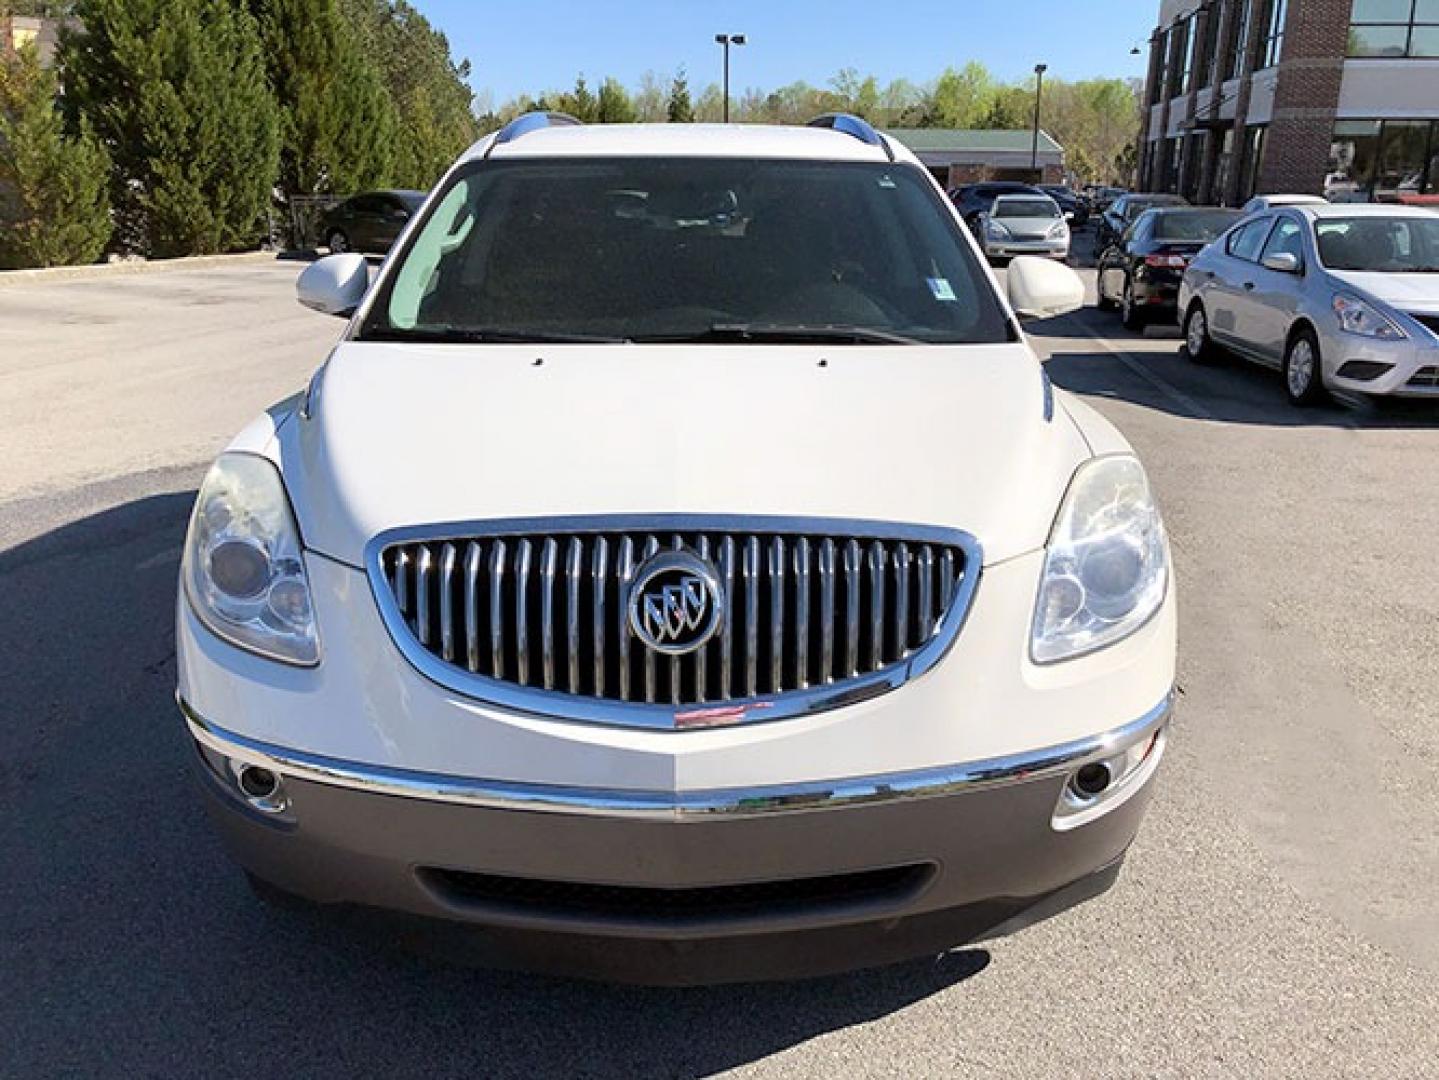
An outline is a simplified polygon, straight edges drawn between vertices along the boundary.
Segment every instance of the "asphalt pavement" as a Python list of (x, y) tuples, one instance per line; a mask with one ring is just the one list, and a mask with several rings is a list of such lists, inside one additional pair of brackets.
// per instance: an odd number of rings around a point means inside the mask
[(471, 969), (341, 919), (261, 907), (218, 847), (189, 783), (186, 740), (173, 703), (175, 577), (188, 508), (208, 460), (256, 412), (302, 387), (342, 325), (294, 305), (295, 265), (281, 262), (19, 287), (0, 292), (0, 865), (0, 1077), (522, 1076), (1439, 1077), (1439, 709), (1433, 692), (1439, 667), (1439, 407), (1342, 402), (1310, 412), (1289, 407), (1275, 375), (1236, 364), (1200, 369), (1182, 359), (1173, 330), (1133, 336), (1093, 309), (1033, 328), (1054, 382), (1083, 396), (1124, 430), (1148, 465), (1174, 541), (1181, 607), (1180, 710), (1155, 802), (1119, 883), (1107, 896), (1017, 936), (924, 962), (812, 982), (677, 991), (626, 988)]

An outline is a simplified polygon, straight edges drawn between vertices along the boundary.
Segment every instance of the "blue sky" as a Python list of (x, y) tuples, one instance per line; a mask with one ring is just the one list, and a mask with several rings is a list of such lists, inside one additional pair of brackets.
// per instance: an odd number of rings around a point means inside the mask
[(1018, 79), (1043, 60), (1054, 76), (1071, 79), (1099, 76), (1142, 77), (1147, 56), (1132, 57), (1129, 50), (1148, 36), (1157, 14), (1159, 0), (868, 0), (775, 0), (731, 3), (538, 0), (480, 3), (469, 0), (411, 0), (449, 38), (455, 54), (471, 59), (475, 91), (491, 94), (495, 105), (517, 94), (568, 88), (581, 70), (593, 86), (611, 74), (632, 87), (647, 69), (667, 74), (684, 64), (693, 88), (720, 81), (721, 51), (712, 38), (718, 32), (747, 33), (751, 44), (732, 52), (732, 91), (737, 95), (750, 86), (768, 90), (800, 79), (821, 86), (839, 69), (852, 66), (885, 82), (898, 76), (924, 83), (946, 68), (977, 58), (1003, 79)]

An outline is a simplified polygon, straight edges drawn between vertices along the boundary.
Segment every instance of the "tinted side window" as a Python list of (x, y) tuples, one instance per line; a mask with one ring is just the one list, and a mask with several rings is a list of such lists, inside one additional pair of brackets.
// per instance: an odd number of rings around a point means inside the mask
[(1268, 239), (1263, 249), (1261, 260), (1276, 254), (1293, 254), (1302, 264), (1304, 256), (1301, 234), (1301, 226), (1291, 218), (1281, 218)]
[(371, 195), (362, 195), (349, 200), (345, 205), (345, 209), (350, 213), (370, 214), (382, 212), (387, 209), (383, 197)]
[(1226, 249), (1231, 256), (1251, 262), (1257, 261), (1265, 239), (1273, 223), (1271, 218), (1264, 218), (1249, 223), (1231, 234)]

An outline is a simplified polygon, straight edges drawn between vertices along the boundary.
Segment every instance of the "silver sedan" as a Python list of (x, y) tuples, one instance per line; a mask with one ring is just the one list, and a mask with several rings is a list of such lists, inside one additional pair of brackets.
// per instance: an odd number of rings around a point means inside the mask
[(1179, 297), (1189, 358), (1202, 363), (1223, 349), (1282, 371), (1287, 394), (1296, 405), (1311, 405), (1324, 399), (1331, 388), (1370, 394), (1439, 398), (1439, 214), (1423, 208), (1368, 205), (1320, 205), (1279, 208), (1244, 220), (1205, 249), (1185, 273)]

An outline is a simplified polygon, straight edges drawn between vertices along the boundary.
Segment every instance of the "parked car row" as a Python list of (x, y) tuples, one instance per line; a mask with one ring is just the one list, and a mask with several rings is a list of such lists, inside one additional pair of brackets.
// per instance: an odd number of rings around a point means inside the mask
[[(1439, 215), (1425, 208), (1382, 205), (1333, 204), (1307, 196), (1265, 196), (1252, 201), (1241, 211), (1151, 205), (1098, 254), (1098, 306), (1120, 311), (1125, 327), (1135, 330), (1160, 320), (1182, 321), (1185, 353), (1196, 363), (1206, 363), (1227, 352), (1281, 371), (1289, 400), (1302, 407), (1324, 401), (1332, 390), (1411, 397), (1439, 397)], [(1132, 196), (1118, 200), (1105, 219), (1141, 201)]]

